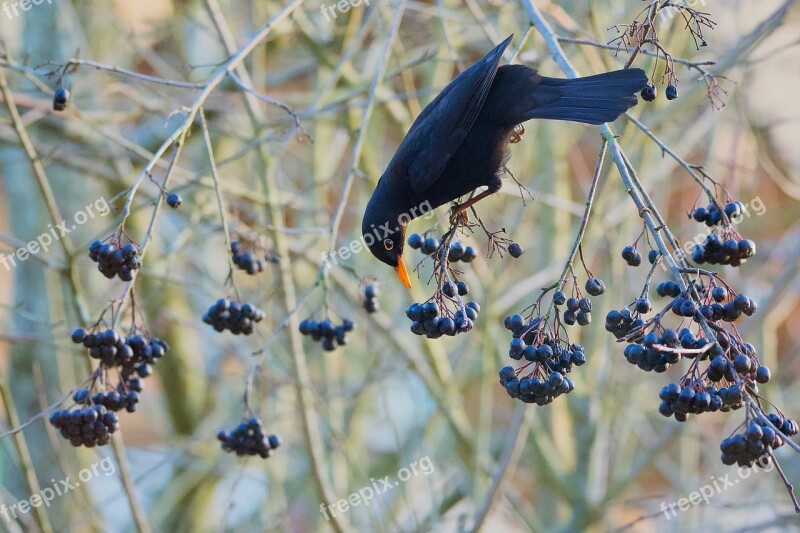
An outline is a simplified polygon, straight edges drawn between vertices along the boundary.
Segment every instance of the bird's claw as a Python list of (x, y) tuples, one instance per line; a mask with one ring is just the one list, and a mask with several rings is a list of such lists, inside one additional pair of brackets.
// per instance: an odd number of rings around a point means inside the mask
[(465, 225), (468, 223), (469, 219), (467, 211), (460, 205), (456, 205), (452, 207), (450, 216), (449, 221), (452, 226), (459, 225)]
[(515, 127), (511, 135), (509, 142), (513, 144), (517, 143), (521, 141), (525, 132), (524, 126), (523, 124), (519, 124), (515, 126)]

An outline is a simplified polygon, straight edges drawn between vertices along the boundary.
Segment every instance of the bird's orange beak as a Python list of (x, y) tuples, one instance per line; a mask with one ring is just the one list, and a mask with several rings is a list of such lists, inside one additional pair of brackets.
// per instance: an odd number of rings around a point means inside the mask
[(403, 260), (402, 256), (398, 258), (398, 263), (395, 269), (398, 277), (406, 287), (410, 289), (412, 286), (407, 269)]

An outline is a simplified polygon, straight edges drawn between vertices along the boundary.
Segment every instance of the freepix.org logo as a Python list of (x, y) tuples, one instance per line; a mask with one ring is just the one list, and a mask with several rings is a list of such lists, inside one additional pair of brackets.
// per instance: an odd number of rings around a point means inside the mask
[(10, 505), (0, 504), (0, 514), (6, 522), (19, 519), (19, 515), (29, 513), (31, 509), (42, 506), (49, 507), (56, 496), (61, 496), (99, 476), (101, 473), (106, 476), (111, 476), (116, 472), (116, 468), (110, 457), (106, 457), (101, 460), (79, 471), (76, 481), (70, 475), (61, 480), (51, 479), (51, 484), (43, 488), (28, 498)]
[(29, 11), (34, 5), (38, 6), (46, 1), (48, 4), (52, 5), (54, 0), (16, 0), (18, 1), (11, 2), (5, 1), (2, 6), (2, 10), (8, 18), (12, 20), (16, 17), (20, 17), (20, 11), (25, 12)]
[(323, 3), (320, 10), (325, 17), (327, 22), (337, 18), (339, 13), (343, 14), (348, 12), (353, 8), (363, 4), (370, 7), (370, 0), (341, 0), (330, 5)]
[(404, 213), (398, 216), (397, 225), (392, 229), (390, 221), (378, 227), (372, 225), (371, 231), (361, 236), (361, 238), (352, 241), (346, 246), (340, 248), (332, 253), (323, 252), (321, 257), (327, 268), (338, 265), (341, 260), (346, 260), (368, 248), (375, 242), (379, 242), (396, 232), (400, 231), (401, 226), (405, 227), (415, 218), (427, 219), (434, 216), (434, 211), (428, 200), (413, 208), (408, 213)]
[(23, 262), (42, 251), (47, 253), (52, 245), (66, 235), (97, 215), (105, 216), (110, 213), (111, 209), (105, 198), (101, 197), (92, 204), (88, 204), (84, 209), (75, 213), (72, 225), (65, 220), (54, 225), (48, 223), (48, 229), (33, 240), (9, 254), (0, 253), (0, 263), (8, 270), (17, 266), (17, 262)]
[(693, 506), (703, 504), (708, 505), (715, 496), (739, 484), (741, 480), (747, 479), (753, 474), (761, 471), (770, 472), (775, 468), (775, 462), (765, 455), (757, 459), (751, 467), (739, 467), (736, 472), (738, 477), (731, 479), (731, 473), (720, 477), (711, 476), (709, 483), (690, 493), (685, 497), (680, 498), (672, 502), (661, 502), (660, 509), (668, 521), (677, 516), (678, 512), (684, 512)]
[(435, 466), (428, 455), (420, 459), (412, 462), (406, 467), (400, 468), (397, 473), (397, 480), (393, 480), (389, 475), (377, 480), (370, 478), (371, 484), (363, 487), (352, 493), (347, 497), (333, 503), (320, 503), (320, 510), (326, 521), (330, 521), (330, 515), (336, 516), (337, 509), (342, 514), (347, 512), (352, 508), (364, 504), (369, 507), (373, 498), (389, 491), (410, 479), (421, 474), (427, 476), (435, 471)]

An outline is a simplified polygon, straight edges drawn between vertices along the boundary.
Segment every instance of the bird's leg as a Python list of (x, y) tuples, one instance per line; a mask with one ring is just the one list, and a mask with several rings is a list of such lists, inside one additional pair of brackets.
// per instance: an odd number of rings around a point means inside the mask
[(465, 211), (481, 200), (496, 192), (495, 190), (489, 189), (460, 204), (454, 205), (451, 209), (450, 221), (452, 225), (462, 215), (468, 221), (468, 216)]

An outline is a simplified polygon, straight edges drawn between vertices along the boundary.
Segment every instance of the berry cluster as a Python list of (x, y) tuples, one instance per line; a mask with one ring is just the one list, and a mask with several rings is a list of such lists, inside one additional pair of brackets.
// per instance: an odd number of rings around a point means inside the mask
[(119, 420), (116, 414), (107, 410), (103, 405), (97, 404), (72, 410), (66, 409), (55, 411), (48, 420), (73, 447), (84, 446), (88, 447), (101, 446), (108, 444), (110, 440), (110, 435), (119, 429)]
[(91, 357), (100, 361), (100, 370), (107, 371), (115, 368), (120, 378), (115, 388), (103, 381), (105, 389), (91, 393), (98, 380), (94, 379), (91, 386), (76, 391), (72, 398), (79, 408), (56, 411), (50, 418), (50, 422), (74, 446), (102, 446), (109, 442), (109, 435), (120, 428), (116, 412), (123, 409), (131, 413), (135, 412), (139, 401), (139, 394), (143, 389), (142, 379), (151, 375), (153, 363), (165, 355), (169, 348), (165, 342), (157, 338), (149, 338), (132, 330), (128, 336), (121, 335), (112, 329), (95, 332), (90, 332), (82, 328), (77, 328), (71, 332), (72, 341), (87, 348)]
[[(411, 248), (420, 250), (428, 256), (434, 258), (434, 277), (436, 281), (436, 292), (424, 302), (415, 302), (406, 309), (406, 315), (411, 322), (410, 329), (412, 333), (432, 339), (436, 339), (446, 336), (454, 336), (472, 330), (480, 312), (480, 304), (475, 301), (466, 302), (462, 298), (470, 293), (469, 284), (457, 278), (463, 273), (451, 266), (456, 262), (471, 263), (477, 256), (475, 249), (471, 246), (466, 246), (455, 239), (460, 222), (456, 222), (440, 239), (433, 237), (424, 237), (416, 233), (409, 236), (408, 243)], [(515, 244), (513, 252), (517, 258), (524, 252), (521, 246)], [(503, 248), (511, 241), (502, 238)]]
[[(620, 340), (628, 343), (623, 352), (626, 359), (645, 371), (663, 372), (684, 359), (692, 360), (690, 368), (679, 380), (660, 389), (659, 413), (666, 417), (672, 417), (681, 422), (687, 421), (690, 414), (700, 414), (708, 412), (729, 412), (747, 407), (747, 428), (744, 433), (727, 438), (722, 443), (722, 459), (725, 464), (750, 465), (784, 443), (781, 439), (797, 434), (798, 424), (773, 413), (766, 418), (751, 420), (749, 407), (758, 406), (759, 386), (768, 383), (771, 377), (770, 369), (760, 363), (754, 346), (743, 341), (735, 327), (725, 328), (725, 323), (739, 319), (743, 314), (749, 316), (757, 311), (758, 304), (745, 294), (737, 293), (720, 281), (719, 276), (711, 272), (697, 271), (697, 276), (683, 292), (677, 283), (668, 280), (657, 285), (656, 294), (671, 299), (653, 318), (643, 317), (653, 309), (646, 292), (623, 310), (611, 310), (606, 317), (606, 328)], [(679, 324), (675, 329), (664, 327), (662, 323), (670, 315), (677, 317)], [(780, 430), (781, 436), (766, 424), (767, 418)]]
[[(410, 329), (414, 334), (434, 339), (444, 336), (452, 336), (470, 331), (474, 326), (474, 322), (477, 318), (480, 311), (480, 305), (472, 300), (464, 305), (463, 309), (459, 308), (451, 312), (443, 299), (439, 305), (435, 300), (430, 300), (423, 303), (414, 303), (406, 309), (406, 315), (412, 322)], [(461, 297), (469, 292), (466, 283), (462, 282), (455, 284), (446, 281), (442, 293), (451, 298), (455, 297), (456, 291)]]
[[(102, 406), (109, 411), (116, 412), (124, 409), (128, 412), (132, 413), (136, 411), (136, 406), (139, 401), (139, 393), (141, 390), (141, 378), (132, 378), (127, 383), (119, 382), (116, 390), (112, 390), (107, 392), (95, 392), (93, 395), (89, 389), (80, 389), (73, 394), (73, 400), (76, 404), (89, 405), (97, 405)], [(131, 386), (131, 380), (135, 380), (134, 385), (138, 390)]]
[[(722, 211), (716, 202), (712, 202), (706, 207), (697, 207), (692, 213), (692, 218), (698, 222), (704, 223), (709, 227), (718, 226), (723, 220)], [(725, 214), (729, 220), (736, 220), (741, 218), (746, 212), (746, 208), (742, 202), (736, 201), (727, 203), (723, 209)]]
[[(685, 349), (690, 350), (699, 349), (707, 343), (705, 339), (695, 339), (692, 343), (687, 340), (686, 332), (692, 333), (687, 329), (681, 330), (683, 337), (679, 337), (675, 330), (667, 328), (660, 331), (652, 331), (641, 337), (635, 338), (625, 349), (623, 353), (628, 362), (637, 366), (641, 369), (648, 372), (653, 371), (660, 373), (664, 372), (672, 365), (678, 363), (681, 359), (681, 352), (675, 349), (686, 344)], [(613, 323), (607, 315), (607, 321), (611, 326)], [(622, 322), (617, 327), (622, 327)]]
[(641, 329), (645, 325), (645, 321), (637, 316), (640, 314), (647, 314), (652, 308), (649, 299), (643, 297), (636, 300), (633, 311), (627, 308), (620, 310), (612, 310), (607, 313), (605, 324), (605, 329), (615, 335), (616, 339), (621, 339), (630, 335), (634, 332)]
[(141, 267), (141, 259), (139, 250), (137, 246), (130, 242), (120, 247), (118, 243), (103, 243), (99, 240), (95, 240), (90, 244), (89, 251), (89, 255), (90, 259), (98, 264), (98, 269), (103, 275), (109, 279), (117, 276), (123, 281), (131, 281), (133, 277), (133, 272)]
[(674, 282), (667, 281), (657, 285), (657, 294), (662, 297), (666, 296), (674, 298), (669, 307), (674, 314), (683, 317), (696, 319), (696, 313), (698, 312), (711, 322), (723, 321), (733, 322), (739, 319), (741, 315), (752, 316), (758, 309), (758, 303), (743, 293), (734, 294), (724, 287), (719, 285), (701, 286), (695, 285), (701, 298), (699, 306), (691, 297), (681, 293), (680, 287)]
[(504, 318), (504, 327), (513, 333), (509, 348), (509, 357), (517, 361), (524, 361), (524, 365), (516, 369), (510, 366), (503, 367), (499, 374), (501, 384), (512, 398), (519, 399), (525, 403), (548, 404), (561, 395), (574, 391), (574, 383), (566, 374), (572, 371), (573, 365), (581, 367), (587, 360), (582, 346), (559, 339), (557, 330), (548, 330), (540, 317), (531, 318), (526, 324), (524, 317), (518, 314)]
[(299, 332), (305, 336), (310, 336), (315, 341), (321, 341), (323, 350), (328, 351), (334, 351), (338, 346), (347, 344), (347, 333), (351, 331), (355, 328), (355, 323), (348, 319), (344, 319), (341, 324), (337, 326), (329, 318), (318, 322), (310, 319), (305, 319), (299, 325)]
[[(441, 241), (434, 237), (429, 237), (425, 238), (417, 233), (413, 233), (408, 237), (407, 242), (412, 249), (420, 249), (424, 255), (432, 255), (441, 245)], [(478, 256), (472, 246), (465, 246), (460, 242), (451, 242), (447, 257), (449, 262), (459, 262), (470, 263)]]
[[(750, 467), (757, 461), (763, 466), (768, 465), (771, 458), (771, 451), (783, 445), (783, 439), (769, 426), (764, 418), (758, 417), (749, 423), (743, 432), (724, 439), (720, 446), (722, 452), (721, 459), (724, 464), (729, 465), (736, 464), (741, 467)], [(797, 434), (800, 429), (797, 422), (776, 413), (770, 413), (766, 419), (786, 437), (791, 437)]]
[[(739, 361), (736, 371), (743, 376), (748, 373), (756, 371), (758, 366), (753, 358), (753, 369), (747, 357), (755, 351), (751, 344), (737, 343), (735, 338), (720, 330), (714, 339), (709, 340), (700, 330), (696, 336), (688, 326), (676, 331), (662, 326), (661, 321), (668, 311), (681, 318), (699, 322), (701, 316), (713, 324), (720, 321), (733, 322), (743, 314), (752, 315), (758, 308), (757, 303), (744, 294), (733, 295), (727, 288), (714, 284), (703, 285), (696, 282), (684, 293), (675, 282), (667, 281), (658, 285), (656, 291), (659, 296), (673, 298), (655, 318), (646, 322), (640, 317), (653, 309), (647, 296), (640, 297), (631, 305), (632, 309), (612, 310), (606, 316), (605, 328), (619, 339), (624, 339), (629, 342), (623, 353), (628, 361), (646, 371), (664, 372), (672, 365), (678, 363), (682, 357), (695, 359), (699, 353), (701, 362), (710, 359), (717, 361), (716, 356), (721, 357), (715, 365), (723, 365), (723, 358), (730, 357), (730, 362)], [(707, 371), (710, 382), (717, 382), (723, 377), (712, 363)], [(731, 383), (735, 382), (734, 376), (728, 373), (727, 378)], [(699, 302), (694, 300), (692, 290), (700, 297)], [(722, 350), (728, 350), (728, 355), (723, 355)], [(722, 347), (716, 346), (717, 341)]]
[(379, 293), (379, 289), (377, 284), (367, 284), (364, 289), (364, 297), (362, 304), (364, 310), (371, 314), (377, 312), (379, 309), (379, 302), (375, 299)]
[(629, 266), (636, 267), (642, 264), (642, 256), (634, 246), (626, 246), (622, 251), (621, 255), (623, 259)]
[[(562, 319), (565, 325), (573, 325), (576, 323), (581, 326), (586, 326), (590, 324), (592, 317), (591, 313), (593, 304), (590, 298), (582, 295), (581, 291), (576, 288), (572, 296), (568, 298), (564, 291), (560, 289), (553, 294), (553, 303), (559, 311), (562, 306), (566, 306), (566, 310), (563, 311)], [(602, 295), (605, 291), (605, 284), (601, 279), (593, 277), (589, 277), (586, 282), (584, 288), (590, 296), (597, 296)]]
[(152, 372), (152, 364), (165, 355), (169, 348), (166, 342), (156, 337), (151, 338), (132, 332), (129, 336), (121, 335), (114, 329), (109, 329), (94, 333), (78, 327), (71, 334), (72, 341), (77, 344), (81, 344), (88, 349), (89, 356), (99, 360), (101, 367), (108, 369), (113, 368), (118, 368), (123, 379), (127, 381), (137, 374), (140, 378), (148, 377)]
[(726, 265), (737, 267), (743, 264), (756, 253), (756, 246), (754, 242), (748, 239), (737, 239), (733, 237), (724, 240), (716, 234), (713, 233), (708, 235), (702, 245), (696, 244), (692, 253), (692, 261), (699, 265), (704, 263), (713, 264)]
[[(643, 100), (650, 102), (655, 100), (658, 92), (656, 86), (649, 82), (642, 90), (640, 94)], [(674, 100), (678, 98), (678, 91), (677, 86), (673, 83), (669, 83), (666, 88), (665, 95), (668, 100)]]
[(666, 386), (659, 392), (659, 397), (662, 401), (659, 407), (659, 413), (666, 417), (674, 416), (677, 421), (684, 422), (688, 419), (688, 414), (701, 414), (707, 412), (727, 412), (731, 410), (737, 410), (743, 407), (744, 396), (741, 387), (736, 384), (718, 389), (714, 386), (707, 385), (706, 380), (698, 379), (684, 382), (683, 386), (673, 383)]
[(212, 326), (216, 331), (221, 332), (227, 329), (236, 335), (249, 335), (253, 333), (255, 324), (259, 322), (265, 317), (265, 313), (254, 305), (247, 303), (241, 304), (225, 298), (219, 300), (208, 309), (202, 318), (203, 322)]
[(720, 208), (716, 202), (712, 202), (706, 207), (698, 207), (691, 213), (693, 219), (704, 224), (713, 230), (705, 239), (704, 243), (693, 246), (692, 261), (697, 264), (717, 264), (738, 267), (756, 254), (756, 246), (754, 242), (744, 238), (732, 228), (731, 221), (738, 221), (746, 212), (746, 208), (742, 202), (734, 201), (726, 204), (724, 208)]
[(263, 429), (261, 420), (257, 418), (253, 417), (240, 423), (233, 431), (229, 432), (222, 430), (218, 432), (217, 437), (221, 441), (222, 449), (228, 452), (232, 452), (239, 456), (252, 456), (257, 455), (262, 458), (266, 458), (270, 456), (270, 451), (278, 448), (281, 444), (281, 439), (275, 435), (266, 435)]
[(264, 259), (257, 258), (255, 254), (249, 250), (244, 250), (242, 244), (238, 241), (231, 242), (232, 262), (241, 270), (245, 271), (251, 276), (264, 271), (266, 263), (277, 263), (277, 257), (268, 253), (264, 255)]

